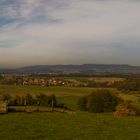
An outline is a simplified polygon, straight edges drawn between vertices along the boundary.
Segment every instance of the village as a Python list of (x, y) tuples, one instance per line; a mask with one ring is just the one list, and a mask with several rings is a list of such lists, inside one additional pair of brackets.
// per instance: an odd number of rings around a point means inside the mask
[(90, 77), (71, 77), (67, 76), (67, 78), (65, 75), (61, 76), (57, 75), (53, 75), (35, 74), (24, 74), (18, 73), (20, 74), (0, 74), (0, 83), (3, 84), (17, 85), (28, 86), (36, 85), (37, 86), (55, 86), (72, 87), (111, 87), (115, 86), (115, 84), (119, 82), (124, 80), (123, 78), (115, 77), (99, 77), (93, 76), (92, 78)]
[(32, 85), (49, 86), (59, 86), (76, 87), (85, 87), (89, 84), (83, 82), (77, 81), (66, 80), (65, 78), (58, 77), (42, 76), (38, 75), (22, 74), (1, 74), (0, 77), (0, 83), (5, 84), (24, 85), (22, 86), (27, 85)]

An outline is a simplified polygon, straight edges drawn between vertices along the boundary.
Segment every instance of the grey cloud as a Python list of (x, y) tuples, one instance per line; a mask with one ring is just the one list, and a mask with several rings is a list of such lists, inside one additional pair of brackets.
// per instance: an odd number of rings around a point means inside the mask
[[(39, 64), (51, 63), (55, 64), (62, 63), (120, 63), (129, 63), (133, 64), (140, 65), (138, 58), (140, 59), (138, 53), (140, 50), (140, 43), (139, 39), (140, 33), (140, 27), (139, 29), (140, 21), (139, 11), (140, 3), (129, 0), (117, 0), (119, 1), (111, 0), (98, 1), (96, 0), (64, 0), (60, 1), (54, 0), (15, 0), (8, 4), (4, 3), (6, 1), (1, 1), (1, 5), (7, 5), (7, 7), (0, 8), (0, 17), (2, 17), (2, 11), (9, 7), (11, 8), (14, 4), (13, 10), (15, 12), (10, 12), (5, 15), (8, 19), (17, 17), (17, 20), (10, 24), (2, 26), (0, 31), (0, 42), (6, 42), (10, 46), (7, 40), (13, 40), (15, 47), (9, 48), (0, 48), (0, 57), (1, 58), (0, 64), (5, 63), (8, 65), (11, 63), (15, 66), (16, 65), (27, 65), (41, 63)], [(10, 56), (10, 63), (8, 59), (7, 61), (6, 55)]]

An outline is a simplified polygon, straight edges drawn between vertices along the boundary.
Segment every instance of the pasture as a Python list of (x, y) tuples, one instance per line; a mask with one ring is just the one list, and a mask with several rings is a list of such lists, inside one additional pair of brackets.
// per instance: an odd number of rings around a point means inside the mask
[[(42, 86), (31, 86), (13, 85), (0, 85), (0, 99), (2, 98), (2, 94), (9, 94), (13, 96), (17, 95), (24, 96), (26, 94), (36, 95), (41, 93), (49, 95), (51, 94), (55, 94), (59, 102), (64, 103), (69, 107), (73, 109), (76, 109), (77, 105), (78, 98), (84, 95), (89, 94), (94, 90), (100, 89), (101, 88), (96, 88), (78, 87), (59, 87), (54, 86), (50, 87)], [(113, 90), (112, 91), (119, 94), (121, 98), (125, 99), (126, 100), (130, 100), (135, 101), (139, 99), (138, 95), (136, 94), (125, 94), (119, 91), (118, 91), (114, 88), (109, 88), (109, 90)], [(105, 89), (107, 89), (106, 87)]]
[[(63, 113), (46, 112), (24, 113), (26, 112), (20, 113), (11, 113), (0, 115), (0, 139), (3, 140), (61, 140), (116, 140), (123, 140), (127, 138), (129, 140), (139, 139), (140, 135), (139, 130), (140, 132), (140, 117), (115, 118), (111, 113), (94, 113), (82, 112), (77, 110), (76, 113), (72, 115)], [(55, 94), (59, 102), (64, 103), (69, 107), (73, 109), (77, 109), (77, 102), (80, 96), (88, 94), (93, 90), (97, 90), (93, 88), (84, 88), (62, 87), (56, 87), (34, 86), (22, 86), (4, 85), (0, 85), (0, 95), (7, 93), (13, 96), (18, 95), (24, 95), (28, 93), (35, 95), (40, 93), (49, 94)], [(119, 93), (119, 95), (123, 98), (127, 100), (131, 100), (135, 101), (139, 99), (137, 95), (128, 94), (124, 95), (123, 93), (119, 92), (115, 89), (109, 89)]]
[(113, 117), (112, 114), (108, 113), (95, 114), (84, 112), (77, 112), (77, 114), (76, 115), (72, 115), (56, 113), (11, 113), (3, 115), (0, 115), (0, 136), (1, 140), (122, 140), (126, 139), (126, 135), (127, 136), (127, 140), (130, 140), (139, 139), (140, 135), (139, 130), (140, 132), (140, 119), (139, 117), (117, 118)]
[(33, 96), (41, 93), (49, 95), (51, 94), (55, 94), (59, 102), (64, 103), (69, 107), (73, 109), (77, 108), (76, 107), (77, 102), (80, 96), (87, 94), (88, 94), (93, 90), (95, 89), (91, 88), (79, 88), (63, 87), (53, 87), (37, 86), (23, 86), (7, 85), (0, 85), (0, 98), (2, 98), (2, 94), (9, 94), (13, 96), (17, 95), (24, 96), (24, 95), (29, 93), (29, 94), (33, 95)]
[(98, 77), (94, 76), (96, 77), (65, 77), (61, 79), (67, 80), (73, 82), (85, 82), (92, 81), (93, 82), (94, 81), (98, 83), (102, 83), (107, 82), (111, 83), (124, 81), (125, 79), (126, 78), (114, 77)]

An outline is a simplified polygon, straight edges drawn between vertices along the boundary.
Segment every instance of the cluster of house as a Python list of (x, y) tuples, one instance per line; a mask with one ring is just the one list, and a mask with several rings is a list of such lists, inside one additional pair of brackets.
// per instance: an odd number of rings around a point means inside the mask
[(43, 77), (43, 78), (40, 76), (36, 76), (21, 74), (5, 74), (1, 75), (1, 76), (5, 84), (6, 83), (18, 85), (33, 85), (48, 86), (63, 86), (76, 87), (80, 87), (78, 86), (86, 87), (87, 85), (88, 84), (76, 81), (70, 81), (62, 78), (52, 77)]
[(68, 84), (70, 82), (66, 81), (65, 81), (61, 79), (61, 80), (57, 78), (49, 77), (51, 78), (45, 77), (43, 78), (38, 76), (34, 76), (22, 74), (1, 74), (2, 79), (0, 80), (5, 83), (9, 83), (13, 84), (12, 83), (16, 85), (36, 85), (49, 86), (53, 85), (55, 86), (59, 85), (63, 85), (63, 86)]
[(46, 79), (38, 78), (35, 78), (31, 79), (27, 79), (22, 81), (22, 85), (40, 85), (45, 86), (45, 85), (49, 86), (54, 85), (54, 86), (61, 85), (65, 85), (66, 83), (65, 82), (61, 80), (57, 80), (53, 78), (54, 79)]

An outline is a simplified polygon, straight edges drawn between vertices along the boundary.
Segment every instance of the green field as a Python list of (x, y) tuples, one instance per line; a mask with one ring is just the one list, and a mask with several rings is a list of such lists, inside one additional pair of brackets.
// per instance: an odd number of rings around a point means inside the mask
[(19, 95), (23, 96), (24, 95), (30, 93), (28, 94), (34, 95), (42, 93), (45, 94), (55, 94), (59, 102), (65, 103), (67, 106), (73, 109), (77, 108), (76, 107), (77, 101), (79, 98), (80, 97), (87, 94), (92, 93), (90, 92), (97, 89), (93, 88), (85, 88), (69, 87), (54, 87), (38, 86), (23, 86), (7, 85), (0, 85), (0, 95), (5, 94), (11, 94), (12, 96)]
[(73, 88), (69, 87), (55, 87), (51, 86), (53, 87), (39, 86), (23, 86), (7, 85), (0, 85), (0, 93), (8, 93), (13, 95), (16, 94), (23, 95), (27, 93), (33, 94), (32, 95), (41, 93), (50, 94), (54, 94), (58, 97), (59, 96), (79, 96), (90, 93), (93, 89), (94, 88), (80, 88), (74, 87), (76, 88), (72, 87)]
[[(53, 113), (45, 113), (41, 112), (31, 113), (11, 113), (0, 115), (0, 140), (124, 140), (127, 136), (127, 140), (135, 140), (139, 139), (140, 135), (140, 117), (136, 117), (118, 118), (114, 117), (111, 113), (102, 113), (98, 114), (85, 112), (76, 111), (76, 114), (70, 115), (71, 114)], [(55, 94), (59, 102), (65, 103), (69, 107), (73, 109), (77, 109), (77, 102), (80, 96), (88, 94), (93, 90), (96, 90), (93, 88), (78, 88), (58, 87), (54, 87), (32, 86), (20, 86), (4, 85), (0, 85), (0, 94), (7, 93), (13, 95), (24, 95), (28, 93), (35, 95), (40, 93), (51, 94)], [(137, 95), (119, 93), (121, 97), (127, 100), (137, 101), (138, 99)], [(116, 93), (116, 89), (109, 89), (112, 90)]]
[(127, 136), (127, 140), (138, 140), (140, 136), (140, 118), (138, 117), (119, 118), (115, 118), (110, 114), (96, 114), (81, 112), (77, 112), (77, 114), (76, 115), (72, 115), (56, 113), (10, 113), (5, 115), (1, 115), (0, 118), (0, 139), (3, 140), (122, 140), (126, 139), (126, 135)]
[[(9, 94), (13, 96), (18, 95), (24, 96), (26, 94), (36, 95), (41, 93), (46, 94), (55, 94), (59, 102), (64, 103), (69, 107), (73, 109), (76, 109), (77, 102), (79, 98), (80, 97), (84, 95), (89, 94), (94, 90), (98, 89), (96, 88), (76, 87), (59, 87), (51, 86), (53, 87), (39, 86), (23, 86), (17, 85), (19, 86), (11, 85), (0, 85), (0, 99), (2, 96), (2, 94)], [(129, 100), (136, 100), (138, 99), (137, 94), (133, 95), (134, 94), (124, 94), (120, 92), (119, 91), (120, 96), (124, 99)], [(113, 90), (115, 92), (119, 92), (115, 89), (111, 89), (111, 88), (108, 90)]]
[(21, 95), (22, 96), (29, 93), (29, 94), (34, 95), (42, 93), (45, 94), (55, 94), (58, 100), (58, 102), (64, 103), (69, 107), (73, 109), (76, 109), (76, 105), (78, 100), (80, 96), (87, 94), (88, 94), (93, 90), (95, 89), (89, 88), (78, 88), (62, 87), (54, 87), (32, 86), (21, 86), (5, 85), (0, 85), (0, 96), (1, 94), (0, 98), (2, 98), (2, 94), (9, 94), (13, 96), (17, 95)]
[(98, 83), (109, 82), (114, 83), (112, 82), (123, 81), (125, 80), (125, 78), (115, 77), (65, 77), (62, 79), (75, 82), (83, 82), (94, 81)]

